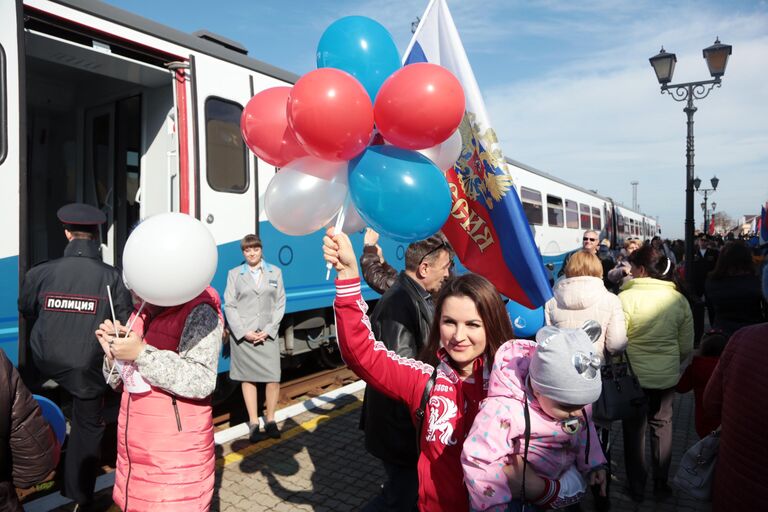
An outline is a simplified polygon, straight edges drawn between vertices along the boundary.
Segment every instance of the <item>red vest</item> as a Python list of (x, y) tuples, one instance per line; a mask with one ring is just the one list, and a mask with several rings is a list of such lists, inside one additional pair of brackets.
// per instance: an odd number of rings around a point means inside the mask
[[(153, 386), (149, 392), (140, 394), (123, 393), (118, 423), (118, 446), (116, 474), (113, 496), (115, 502), (123, 511), (205, 511), (209, 509), (213, 493), (215, 461), (212, 416), (210, 399), (196, 400), (173, 396), (169, 392)], [(220, 299), (216, 291), (209, 287), (196, 298), (182, 305), (143, 313), (135, 322), (133, 330), (142, 335), (147, 343), (161, 350), (178, 351), (179, 342), (187, 317), (194, 308), (203, 303), (211, 305), (222, 319)]]

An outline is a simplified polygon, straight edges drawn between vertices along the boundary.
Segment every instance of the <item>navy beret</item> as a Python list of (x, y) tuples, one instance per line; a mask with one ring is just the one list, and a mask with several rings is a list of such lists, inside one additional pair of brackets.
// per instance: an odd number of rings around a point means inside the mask
[(64, 224), (72, 225), (93, 226), (100, 225), (106, 222), (106, 216), (102, 211), (90, 205), (81, 203), (70, 203), (60, 208), (57, 213), (58, 219)]

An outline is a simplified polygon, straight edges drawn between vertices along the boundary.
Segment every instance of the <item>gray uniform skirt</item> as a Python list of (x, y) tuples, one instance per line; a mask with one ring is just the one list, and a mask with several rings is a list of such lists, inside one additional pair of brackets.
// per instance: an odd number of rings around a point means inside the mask
[(230, 337), (231, 362), (230, 371), (230, 378), (235, 381), (256, 382), (279, 382), (281, 377), (281, 365), (279, 341), (270, 339), (255, 345), (245, 339), (237, 341)]

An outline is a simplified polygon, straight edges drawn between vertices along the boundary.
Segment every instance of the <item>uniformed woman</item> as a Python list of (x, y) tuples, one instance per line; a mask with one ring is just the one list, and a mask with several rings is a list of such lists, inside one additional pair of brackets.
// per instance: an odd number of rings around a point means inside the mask
[[(230, 334), (231, 359), (230, 378), (241, 382), (242, 391), (249, 417), (250, 441), (256, 442), (268, 437), (279, 438), (280, 434), (274, 419), (278, 399), (281, 371), (278, 329), (285, 310), (286, 298), (280, 269), (264, 261), (262, 255), (262, 242), (256, 235), (250, 234), (241, 239), (241, 248), (246, 262), (229, 271), (225, 293), (225, 312)], [(260, 431), (257, 410), (257, 383), (266, 383), (265, 424), (264, 432)]]

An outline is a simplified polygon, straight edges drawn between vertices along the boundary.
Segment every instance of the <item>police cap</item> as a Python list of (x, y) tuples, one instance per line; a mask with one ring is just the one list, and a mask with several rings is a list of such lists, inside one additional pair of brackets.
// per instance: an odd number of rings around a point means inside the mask
[(90, 205), (82, 203), (70, 203), (60, 208), (57, 213), (57, 217), (63, 224), (73, 226), (97, 226), (106, 222), (106, 216), (102, 211)]

